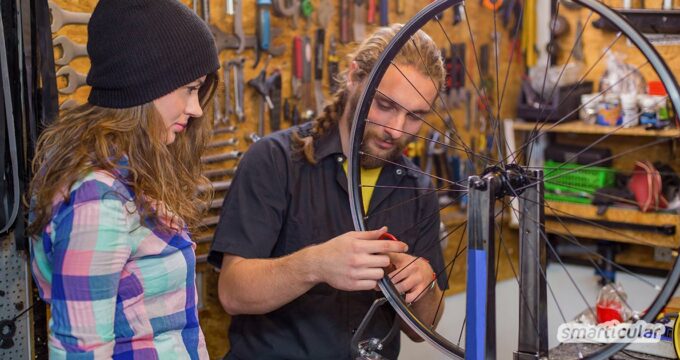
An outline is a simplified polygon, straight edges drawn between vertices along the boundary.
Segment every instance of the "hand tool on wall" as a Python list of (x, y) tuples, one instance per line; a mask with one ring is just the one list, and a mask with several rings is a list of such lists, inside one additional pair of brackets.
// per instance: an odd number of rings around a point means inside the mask
[(88, 56), (87, 48), (85, 44), (79, 44), (74, 42), (66, 36), (60, 35), (53, 39), (53, 47), (60, 47), (62, 53), (60, 58), (55, 59), (54, 63), (61, 66), (66, 65), (70, 62), (75, 58), (80, 57), (84, 57)]
[(315, 106), (313, 85), (312, 81), (313, 73), (312, 57), (313, 53), (310, 36), (304, 36), (302, 41), (303, 53), (303, 60), (302, 93), (303, 117), (307, 116), (310, 111), (313, 113), (315, 112)]
[(295, 36), (293, 40), (292, 68), (291, 81), (293, 96), (299, 100), (302, 96), (302, 90), (303, 64), (304, 51), (303, 46), (303, 39), (299, 36)]
[(232, 160), (236, 160), (240, 159), (243, 153), (235, 150), (230, 152), (222, 153), (214, 155), (205, 155), (201, 157), (201, 163), (206, 164), (212, 163)]
[(397, 0), (397, 6), (396, 10), (397, 14), (401, 15), (405, 13), (405, 0)]
[(86, 79), (87, 75), (78, 72), (74, 69), (67, 65), (60, 68), (56, 73), (56, 77), (62, 76), (66, 77), (67, 85), (68, 86), (58, 89), (59, 93), (64, 94), (71, 94), (75, 92), (78, 88), (86, 84)]
[(212, 178), (226, 176), (232, 176), (235, 174), (237, 167), (235, 166), (231, 168), (222, 168), (203, 171), (203, 175), (209, 178)]
[(573, 52), (573, 56), (574, 60), (579, 61), (583, 61), (584, 59), (582, 36), (584, 29), (583, 24), (579, 18), (577, 21), (576, 27), (576, 31), (577, 41), (574, 48)]
[(209, 0), (202, 0), (202, 17), (206, 23), (210, 23), (210, 5)]
[[(229, 94), (229, 82), (233, 80), (234, 102), (234, 108), (230, 107), (231, 103), (230, 99), (227, 99), (225, 106), (230, 109), (225, 112), (227, 117), (234, 115), (236, 116), (238, 122), (243, 122), (245, 119), (244, 104), (244, 86), (245, 88), (244, 80), (243, 67), (245, 62), (245, 58), (241, 57), (228, 61), (225, 65), (225, 94)], [(231, 69), (231, 79), (228, 75)]]
[(282, 101), (282, 83), (281, 74), (278, 69), (272, 72), (270, 76), (266, 80), (266, 87), (269, 92), (269, 97), (271, 100), (273, 106), (270, 110), (270, 131), (274, 132), (280, 130)]
[(340, 20), (339, 24), (340, 26), (340, 41), (342, 44), (346, 44), (350, 42), (350, 0), (340, 0)]
[(465, 6), (462, 4), (453, 7), (454, 16), (453, 17), (453, 25), (456, 25), (464, 21), (465, 21), (466, 17), (465, 10)]
[(235, 14), (234, 1), (235, 0), (225, 0), (225, 14), (229, 16), (233, 16)]
[(264, 67), (259, 73), (256, 77), (248, 81), (248, 86), (252, 87), (256, 92), (259, 96), (258, 117), (258, 128), (257, 135), (261, 137), (264, 136), (265, 126), (265, 106), (269, 106), (269, 109), (273, 109), (274, 106), (269, 95), (269, 89), (267, 88), (266, 77), (266, 70), (268, 66), (271, 57), (269, 57), (266, 62)]
[(360, 42), (365, 39), (366, 15), (366, 5), (365, 0), (353, 0), (352, 14), (353, 20), (352, 26), (353, 40), (356, 42)]
[(331, 0), (321, 0), (318, 8), (317, 15), (317, 22), (319, 26), (324, 29), (327, 29), (330, 24), (330, 20), (334, 17), (335, 12), (335, 8)]
[(272, 9), (275, 15), (281, 17), (292, 17), (297, 14), (300, 10), (300, 0), (292, 0), (288, 6), (286, 0), (272, 0)]
[[(217, 27), (213, 25), (208, 25), (215, 39), (216, 47), (219, 52), (228, 49), (236, 49), (238, 54), (240, 48), (251, 48), (256, 49), (258, 45), (257, 44), (258, 38), (254, 35), (244, 35), (241, 40), (236, 34), (226, 34)], [(268, 52), (274, 56), (282, 55), (285, 51), (285, 46), (272, 46)], [(283, 31), (279, 28), (271, 28), (270, 31), (272, 36), (279, 36)]]
[(451, 55), (452, 65), (450, 70), (451, 86), (450, 98), (449, 99), (453, 106), (457, 107), (462, 99), (461, 95), (461, 91), (464, 91), (466, 74), (465, 69), (465, 65), (466, 47), (465, 43), (456, 43), (451, 45)]
[(323, 76), (324, 60), (325, 38), (325, 31), (323, 27), (316, 30), (316, 39), (314, 55), (314, 91), (316, 107), (316, 114), (320, 115), (323, 111), (325, 99), (323, 92)]
[(229, 189), (231, 184), (231, 180), (224, 180), (222, 181), (212, 181), (210, 185), (204, 185), (198, 186), (198, 191), (201, 192), (205, 192), (211, 189), (216, 192), (219, 191), (225, 191)]
[(337, 90), (339, 85), (337, 79), (339, 71), (339, 59), (336, 53), (336, 41), (334, 35), (331, 35), (329, 45), (327, 66), (329, 82), (330, 93), (334, 95)]
[(225, 61), (222, 67), (224, 86), (225, 84), (224, 99), (224, 113), (223, 122), (228, 123), (231, 119), (232, 115), (235, 115), (235, 110), (232, 105), (231, 96), (231, 82), (230, 75), (229, 62)]
[(301, 117), (299, 110), (297, 105), (295, 105), (292, 110), (292, 114), (291, 117), (292, 121), (292, 125), (297, 125), (300, 123)]
[(256, 49), (256, 59), (253, 68), (256, 68), (259, 63), (261, 51), (268, 52), (270, 48), (271, 37), (270, 32), (270, 16), (271, 0), (256, 0), (256, 9), (257, 13), (256, 17), (257, 21), (256, 32), (258, 39), (258, 46)]
[(236, 130), (236, 126), (234, 125), (229, 125), (231, 126), (213, 128), (212, 133), (214, 135), (229, 133), (234, 133)]
[(306, 21), (305, 26), (305, 30), (307, 30), (308, 29), (312, 19), (311, 18), (312, 14), (314, 10), (314, 7), (311, 0), (302, 0), (300, 7), (301, 11), (302, 14)]
[(243, 17), (242, 0), (232, 0), (234, 5), (234, 10), (233, 27), (234, 35), (238, 38), (239, 44), (236, 53), (239, 54), (245, 49), (246, 40), (245, 35), (243, 28)]
[(51, 25), (51, 31), (54, 33), (61, 29), (63, 26), (73, 24), (87, 24), (91, 16), (91, 13), (75, 12), (64, 10), (55, 3), (51, 1), (48, 2), (49, 8), (51, 15), (52, 20)]
[(217, 126), (220, 122), (223, 122), (223, 115), (221, 114), (220, 107), (219, 98), (216, 94), (213, 98), (213, 126)]
[(380, 0), (380, 26), (389, 26), (389, 0)]
[(283, 120), (287, 122), (292, 122), (292, 109), (289, 100), (289, 98), (286, 98), (283, 105)]
[(376, 2), (376, 0), (368, 0), (368, 6), (367, 23), (373, 25), (375, 22)]
[(207, 146), (207, 148), (213, 148), (230, 146), (234, 146), (238, 145), (238, 139), (236, 138), (232, 138), (225, 140), (221, 140), (210, 142)]

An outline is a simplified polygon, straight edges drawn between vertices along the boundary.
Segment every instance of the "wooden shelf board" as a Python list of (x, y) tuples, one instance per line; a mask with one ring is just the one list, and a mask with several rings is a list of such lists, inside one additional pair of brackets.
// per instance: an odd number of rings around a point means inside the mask
[(600, 227), (583, 222), (572, 222), (579, 220), (565, 221), (570, 218), (625, 223), (639, 225), (659, 226), (666, 225), (680, 225), (680, 215), (660, 212), (643, 213), (635, 209), (631, 209), (610, 207), (603, 215), (597, 215), (597, 207), (586, 204), (578, 204), (554, 201), (549, 204), (552, 208), (545, 207), (545, 216), (554, 215), (561, 217), (565, 225), (554, 219), (546, 219), (545, 226), (546, 232), (550, 233), (587, 238), (653, 246), (668, 247), (680, 247), (680, 230), (673, 235), (669, 235), (634, 229), (604, 229), (608, 226)]
[[(617, 136), (633, 136), (656, 137), (680, 137), (680, 129), (672, 128), (661, 130), (647, 130), (643, 127), (639, 126), (628, 128), (609, 127), (605, 126), (585, 124), (583, 121), (568, 121), (555, 125), (552, 123), (544, 123), (538, 125), (543, 132), (564, 133), (583, 134), (604, 135), (612, 133)], [(518, 120), (510, 120), (515, 130), (522, 131), (532, 131), (537, 123)]]

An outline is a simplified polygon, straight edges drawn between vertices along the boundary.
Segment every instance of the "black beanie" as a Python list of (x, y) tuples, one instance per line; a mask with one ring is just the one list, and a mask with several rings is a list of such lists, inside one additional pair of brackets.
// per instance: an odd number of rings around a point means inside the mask
[(219, 68), (219, 60), (213, 37), (205, 22), (201, 19), (185, 5), (176, 0), (99, 0), (88, 24), (88, 40), (87, 47), (91, 62), (91, 68), (87, 77), (87, 84), (92, 87), (88, 100), (93, 105), (111, 108), (126, 108), (144, 104), (163, 96), (205, 75), (216, 72)]

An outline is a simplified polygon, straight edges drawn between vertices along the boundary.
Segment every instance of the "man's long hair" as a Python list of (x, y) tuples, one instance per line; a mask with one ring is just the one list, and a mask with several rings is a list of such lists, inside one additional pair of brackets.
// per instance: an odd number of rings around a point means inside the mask
[[(350, 96), (359, 94), (349, 94), (348, 80), (356, 84), (362, 84), (371, 72), (379, 57), (385, 50), (387, 46), (403, 26), (402, 24), (395, 24), (389, 27), (381, 27), (360, 44), (358, 48), (348, 56), (348, 63), (356, 62), (356, 69), (351, 73), (352, 79), (347, 79), (350, 74), (348, 68), (341, 72), (338, 77), (339, 86), (330, 104), (325, 107), (323, 113), (317, 116), (311, 129), (308, 134), (294, 133), (293, 138), (293, 152), (305, 158), (309, 163), (316, 164), (314, 145), (314, 140), (324, 136), (331, 129), (336, 126), (346, 107)], [(440, 49), (432, 39), (423, 30), (418, 30), (402, 48), (392, 62), (398, 66), (412, 66), (425, 76), (433, 78), (439, 90), (443, 86), (446, 75)]]
[[(69, 201), (69, 190), (75, 183), (92, 171), (105, 171), (115, 176), (121, 171), (129, 176), (119, 179), (132, 189), (136, 209), (144, 221), (153, 219), (163, 230), (174, 231), (186, 224), (190, 229), (198, 225), (203, 209), (212, 196), (212, 191), (199, 193), (197, 189), (200, 184), (210, 188), (208, 179), (201, 175), (201, 156), (210, 137), (212, 123), (204, 116), (191, 119), (183, 133), (178, 133), (173, 143), (166, 146), (167, 129), (154, 104), (150, 102), (136, 107), (121, 109), (104, 108), (87, 103), (64, 112), (60, 118), (45, 129), (38, 140), (33, 165), (34, 177), (30, 185), (29, 195), (33, 216), (28, 228), (29, 235), (38, 236), (51, 221), (54, 205), (61, 201)], [(209, 74), (199, 92), (200, 105), (204, 110), (214, 94), (216, 85), (215, 74)]]

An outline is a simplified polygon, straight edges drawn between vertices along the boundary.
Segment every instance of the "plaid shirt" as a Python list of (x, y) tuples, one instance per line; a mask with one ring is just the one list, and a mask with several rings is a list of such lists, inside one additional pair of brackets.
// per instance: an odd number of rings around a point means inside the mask
[(31, 240), (31, 256), (33, 275), (42, 298), (51, 305), (49, 345), (50, 359), (207, 359), (208, 355), (203, 334), (199, 326), (196, 304), (195, 263), (195, 246), (185, 229), (178, 233), (162, 232), (153, 222), (143, 225), (131, 199), (134, 195), (131, 190), (108, 172), (97, 171), (89, 174), (72, 186), (68, 202), (61, 201), (55, 204), (51, 221), (40, 236)]

